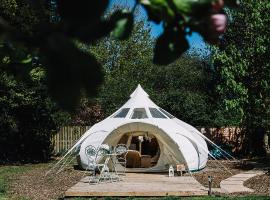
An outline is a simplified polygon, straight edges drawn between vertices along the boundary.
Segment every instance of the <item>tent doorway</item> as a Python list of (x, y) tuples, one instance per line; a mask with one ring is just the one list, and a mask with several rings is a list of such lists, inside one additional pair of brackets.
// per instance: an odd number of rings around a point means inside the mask
[(119, 144), (125, 144), (128, 146), (129, 150), (126, 156), (127, 162), (126, 167), (129, 168), (149, 168), (154, 167), (157, 163), (160, 156), (160, 147), (157, 139), (154, 135), (147, 132), (128, 132), (130, 133), (125, 133), (120, 139), (118, 143)]

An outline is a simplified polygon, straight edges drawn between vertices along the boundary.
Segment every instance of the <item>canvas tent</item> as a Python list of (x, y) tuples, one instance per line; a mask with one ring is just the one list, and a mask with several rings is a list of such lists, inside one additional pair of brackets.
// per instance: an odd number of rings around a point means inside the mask
[[(83, 169), (87, 168), (87, 158), (85, 154), (85, 149), (89, 144), (97, 147), (102, 144), (107, 144), (110, 146), (115, 146), (118, 144), (126, 144), (130, 150), (127, 156), (127, 166), (126, 171), (133, 172), (144, 172), (167, 171), (170, 165), (184, 164), (188, 170), (192, 171), (201, 169), (205, 167), (208, 159), (208, 150), (206, 142), (199, 131), (195, 128), (176, 118), (152, 102), (147, 93), (146, 93), (139, 84), (135, 91), (130, 95), (130, 99), (119, 109), (109, 117), (91, 127), (74, 146), (78, 155), (78, 163)], [(117, 170), (124, 170), (124, 167), (120, 165)]]

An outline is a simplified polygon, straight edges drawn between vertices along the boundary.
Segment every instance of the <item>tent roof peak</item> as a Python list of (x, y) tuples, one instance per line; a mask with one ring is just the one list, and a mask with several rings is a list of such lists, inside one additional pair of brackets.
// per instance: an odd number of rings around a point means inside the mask
[(138, 108), (155, 107), (159, 107), (153, 102), (152, 102), (148, 95), (141, 86), (139, 83), (137, 87), (130, 96), (130, 99), (121, 107), (130, 108)]
[(133, 98), (137, 96), (145, 97), (149, 97), (149, 96), (141, 86), (139, 83), (137, 87), (130, 96), (130, 98)]

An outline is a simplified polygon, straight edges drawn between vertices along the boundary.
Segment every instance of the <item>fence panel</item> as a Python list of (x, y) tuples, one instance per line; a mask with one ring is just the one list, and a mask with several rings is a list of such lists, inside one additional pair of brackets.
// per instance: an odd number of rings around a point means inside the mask
[(72, 147), (75, 143), (90, 127), (91, 126), (65, 126), (61, 128), (59, 132), (54, 135), (53, 135), (51, 140), (53, 145), (53, 153), (56, 155), (62, 154)]

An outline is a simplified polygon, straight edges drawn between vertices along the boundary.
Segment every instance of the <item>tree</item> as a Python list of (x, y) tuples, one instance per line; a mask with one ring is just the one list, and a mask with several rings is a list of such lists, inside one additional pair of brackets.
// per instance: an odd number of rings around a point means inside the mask
[[(110, 0), (80, 1), (76, 2), (63, 0), (59, 0), (57, 4), (52, 0), (48, 5), (48, 1), (38, 0), (2, 0), (0, 6), (0, 50), (2, 61), (0, 68), (2, 79), (2, 89), (3, 113), (1, 120), (3, 136), (2, 145), (7, 141), (13, 141), (18, 136), (17, 148), (2, 155), (6, 159), (10, 157), (21, 160), (31, 158), (44, 160), (48, 159), (50, 131), (59, 125), (54, 115), (58, 115), (58, 105), (66, 110), (74, 111), (79, 102), (82, 93), (88, 97), (94, 97), (98, 91), (98, 87), (102, 84), (104, 74), (101, 66), (93, 54), (82, 51), (77, 45), (77, 41), (91, 45), (110, 33), (116, 38), (126, 40), (131, 33), (134, 21), (133, 13), (135, 9), (130, 11), (122, 10), (115, 11), (108, 19), (103, 17)], [(150, 20), (163, 22), (165, 31), (156, 46), (154, 60), (160, 64), (168, 63), (179, 57), (188, 47), (187, 41), (184, 36), (188, 34), (205, 21), (212, 15), (212, 7), (215, 0), (191, 1), (172, 1), (169, 5), (166, 0), (159, 1), (152, 0), (148, 1), (137, 1), (135, 7), (140, 4), (146, 8)], [(162, 53), (165, 48), (173, 55), (168, 61)], [(31, 155), (30, 149), (31, 145), (38, 148), (37, 144), (43, 147)], [(46, 77), (40, 82), (32, 78), (44, 73)], [(40, 62), (42, 67), (41, 74), (32, 63)], [(10, 48), (17, 50), (15, 60), (12, 54), (9, 54)], [(55, 105), (47, 95), (48, 93), (59, 104)], [(10, 146), (0, 146), (7, 151)], [(6, 118), (6, 113), (11, 113), (10, 118)], [(51, 20), (55, 17), (62, 20)], [(30, 143), (31, 136), (33, 140), (34, 144)], [(175, 45), (180, 42), (184, 45)], [(46, 141), (43, 144), (39, 139)], [(23, 103), (17, 103), (18, 99)], [(155, 16), (152, 15), (154, 10)]]
[[(141, 5), (146, 9), (149, 19), (157, 23), (162, 23), (164, 31), (157, 41), (155, 47), (154, 62), (158, 64), (168, 64), (176, 59), (189, 48), (188, 42), (185, 36), (195, 31), (200, 32), (208, 39), (207, 35), (214, 35), (215, 37), (225, 28), (220, 29), (220, 25), (214, 22), (218, 20), (224, 25), (226, 20), (219, 20), (220, 17), (210, 18), (223, 10), (224, 2), (228, 6), (236, 5), (236, 0), (203, 0), (199, 1), (179, 0), (174, 0), (168, 3), (166, 0), (143, 0), (137, 1), (134, 7), (131, 11), (123, 10), (117, 10), (108, 18), (103, 17), (105, 11), (109, 4), (109, 0), (85, 1), (76, 2), (71, 1), (59, 0), (57, 4), (54, 0), (50, 0), (50, 7), (48, 7), (48, 2), (41, 0), (37, 1), (15, 0), (9, 1), (5, 0), (1, 3), (0, 22), (0, 37), (5, 40), (10, 40), (25, 44), (33, 50), (30, 55), (34, 52), (39, 55), (43, 64), (47, 69), (49, 91), (53, 98), (65, 109), (73, 110), (80, 100), (80, 91), (84, 90), (89, 97), (95, 96), (99, 86), (102, 82), (103, 76), (100, 65), (92, 54), (87, 55), (78, 49), (74, 43), (74, 40), (78, 40), (84, 43), (92, 44), (101, 38), (111, 33), (118, 39), (126, 39), (130, 34), (133, 26), (134, 18), (133, 14), (137, 5)], [(55, 18), (60, 20), (51, 20)]]
[(229, 12), (232, 20), (224, 37), (221, 47), (214, 51), (213, 61), (219, 77), (218, 82), (217, 89), (219, 93), (224, 100), (224, 105), (234, 113), (240, 113), (242, 124), (245, 129), (247, 144), (245, 149), (245, 153), (250, 153), (254, 155), (265, 155), (269, 148), (268, 145), (267, 132), (269, 135), (270, 127), (270, 101), (269, 97), (270, 91), (270, 72), (269, 55), (268, 51), (270, 47), (270, 33), (268, 25), (270, 21), (268, 15), (270, 8), (270, 3), (261, 0), (255, 1), (248, 0), (241, 2), (241, 7), (237, 10)]
[[(46, 72), (43, 66), (37, 63), (31, 63), (33, 69), (29, 72), (28, 82), (20, 82), (18, 77), (10, 74), (3, 70), (12, 64), (17, 66), (18, 68), (23, 67), (15, 63), (26, 55), (22, 49), (14, 49), (11, 47), (6, 47), (7, 44), (3, 44), (5, 54), (0, 55), (1, 60), (0, 65), (0, 149), (0, 163), (21, 161), (22, 162), (32, 162), (47, 161), (50, 157), (52, 152), (51, 139), (52, 134), (57, 132), (58, 128), (69, 119), (69, 114), (61, 110), (51, 99), (48, 94), (48, 89), (45, 84), (46, 78)], [(17, 75), (20, 76), (22, 72)]]
[(98, 53), (102, 51), (104, 56), (99, 57), (99, 61), (104, 64), (103, 65), (105, 73), (105, 79), (98, 96), (98, 98), (106, 115), (110, 114), (119, 106), (124, 102), (131, 91), (136, 87), (139, 82), (144, 85), (144, 82), (147, 76), (149, 76), (152, 67), (151, 57), (152, 59), (153, 40), (150, 35), (150, 30), (144, 22), (140, 21), (135, 23), (133, 31), (128, 39), (124, 41), (119, 41), (112, 37), (108, 37), (101, 41), (95, 46), (89, 49), (96, 55), (102, 55)]
[[(44, 56), (39, 54), (37, 49), (33, 47), (32, 41), (27, 40), (22, 42), (6, 36), (7, 32), (2, 29), (0, 31), (0, 113), (0, 149), (1, 153), (0, 158), (0, 163), (11, 162), (36, 162), (49, 160), (52, 153), (51, 136), (58, 131), (59, 127), (70, 119), (70, 115), (59, 108), (59, 106), (53, 101), (49, 95), (47, 84), (47, 70), (46, 66), (42, 65), (40, 58)], [(33, 38), (39, 26), (47, 21), (49, 16), (46, 11), (47, 10), (45, 6), (40, 7), (40, 9), (35, 9), (35, 3), (39, 4), (40, 2), (32, 2), (20, 0), (14, 0), (10, 1), (2, 0), (0, 6), (1, 20), (1, 25), (5, 26), (3, 18), (9, 22), (9, 27), (13, 26), (18, 33), (23, 33), (17, 37), (25, 37), (22, 35), (27, 35)], [(18, 39), (23, 41), (23, 38)]]
[(76, 113), (72, 115), (69, 125), (82, 126), (91, 126), (105, 118), (104, 113), (102, 109), (100, 104), (94, 99), (82, 98), (79, 108), (78, 108)]
[[(150, 31), (146, 24), (142, 21), (135, 23), (133, 31), (130, 37), (124, 41), (120, 41), (116, 40), (112, 37), (108, 37), (98, 43), (94, 46), (90, 47), (90, 51), (99, 58), (99, 62), (103, 64), (105, 73), (105, 81), (101, 88), (97, 100), (106, 116), (110, 115), (120, 107), (128, 99), (130, 94), (136, 87), (140, 83), (143, 87), (157, 104), (181, 119), (197, 126), (222, 126), (232, 124), (232, 119), (225, 118), (229, 116), (222, 108), (218, 107), (219, 102), (211, 97), (212, 86), (212, 78), (213, 74), (207, 61), (200, 56), (193, 53), (187, 54), (166, 67), (152, 64), (151, 60), (154, 46), (154, 38), (151, 38)], [(88, 46), (80, 45), (85, 51), (89, 50)]]

